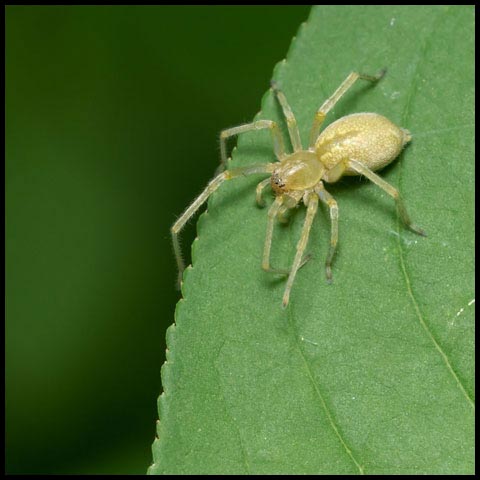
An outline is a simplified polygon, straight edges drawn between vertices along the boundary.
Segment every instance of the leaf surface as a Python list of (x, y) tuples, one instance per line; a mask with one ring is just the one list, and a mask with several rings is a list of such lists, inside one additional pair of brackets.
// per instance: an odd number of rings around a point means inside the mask
[[(208, 211), (200, 216), (192, 252), (193, 266), (187, 269), (174, 323), (167, 332), (167, 361), (162, 368), (163, 392), (159, 399), (158, 439), (153, 444), (154, 461), (149, 474), (471, 474), (474, 470), (474, 338), (474, 50), (473, 7), (322, 6), (313, 8), (309, 21), (302, 25), (286, 59), (275, 67), (274, 78), (284, 91), (299, 123), (303, 144), (307, 144), (310, 126), (316, 109), (353, 69), (371, 74), (386, 66), (389, 73), (374, 87), (359, 80), (329, 114), (326, 124), (348, 113), (367, 111), (381, 113), (412, 133), (413, 141), (393, 164), (382, 171), (380, 175), (401, 191), (412, 219), (429, 233), (427, 239), (415, 235), (400, 224), (392, 199), (376, 186), (355, 176), (326, 187), (338, 201), (340, 211), (339, 246), (333, 265), (333, 284), (326, 284), (324, 269), (330, 234), (328, 211), (320, 207), (307, 248), (314, 258), (298, 272), (287, 310), (280, 308), (285, 279), (264, 273), (260, 268), (267, 212), (254, 206), (255, 185), (266, 176), (242, 178), (227, 182), (209, 199)], [(295, 212), (288, 225), (275, 227), (272, 257), (274, 266), (287, 267), (292, 260), (306, 210), (303, 206)], [(242, 135), (232, 156), (231, 167), (274, 160), (268, 132), (255, 132)], [(270, 90), (266, 93), (258, 118), (276, 119), (285, 125)]]

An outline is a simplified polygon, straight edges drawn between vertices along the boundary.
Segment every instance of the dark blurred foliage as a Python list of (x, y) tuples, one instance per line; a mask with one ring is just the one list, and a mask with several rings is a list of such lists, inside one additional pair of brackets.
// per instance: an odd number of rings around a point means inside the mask
[[(150, 463), (157, 416), (156, 400), (161, 390), (160, 367), (164, 360), (165, 330), (171, 324), (179, 294), (175, 289), (175, 266), (169, 239), (169, 226), (213, 175), (219, 160), (218, 135), (220, 129), (250, 120), (260, 108), (260, 99), (268, 87), (274, 65), (285, 56), (292, 37), (308, 15), (309, 7), (126, 7), (102, 6), (64, 7), (6, 6), (6, 460), (8, 473), (145, 473)], [(196, 231), (192, 225), (182, 240), (187, 253)]]

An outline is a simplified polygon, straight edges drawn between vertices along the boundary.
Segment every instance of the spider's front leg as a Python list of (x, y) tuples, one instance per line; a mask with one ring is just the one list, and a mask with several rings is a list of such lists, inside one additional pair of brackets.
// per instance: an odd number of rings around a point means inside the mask
[(307, 245), (311, 227), (318, 208), (318, 195), (312, 192), (308, 197), (307, 203), (307, 211), (301, 235), (297, 245), (295, 257), (289, 275), (283, 297), (282, 304), (283, 308), (286, 308), (288, 304), (290, 292), (297, 272), (304, 262), (302, 259), (303, 254)]
[(207, 186), (204, 190), (193, 202), (177, 220), (171, 228), (172, 241), (178, 269), (178, 289), (180, 287), (185, 266), (178, 237), (180, 232), (188, 221), (197, 211), (213, 192), (217, 190), (224, 181), (237, 177), (258, 174), (272, 173), (275, 167), (273, 163), (259, 164), (227, 170), (217, 175)]
[[(266, 234), (265, 238), (264, 249), (262, 264), (262, 268), (265, 272), (283, 275), (289, 275), (292, 269), (276, 268), (272, 268), (270, 265), (270, 258), (274, 224), (276, 219), (282, 220), (278, 217), (289, 207), (292, 208), (301, 198), (302, 194), (294, 191), (286, 201), (283, 195), (277, 196), (274, 202), (271, 206), (267, 214), (268, 217)], [(310, 258), (309, 254), (302, 259), (298, 268), (302, 267)]]
[(265, 206), (265, 202), (263, 198), (263, 192), (264, 188), (268, 186), (270, 184), (271, 180), (270, 178), (266, 178), (266, 179), (262, 181), (257, 185), (256, 190), (256, 202), (259, 207), (262, 208)]
[(289, 271), (285, 269), (277, 269), (271, 268), (270, 263), (270, 256), (272, 241), (274, 225), (275, 220), (281, 207), (283, 203), (283, 196), (281, 195), (276, 197), (274, 202), (271, 206), (268, 211), (267, 229), (265, 238), (264, 249), (262, 264), (262, 269), (267, 272), (273, 273), (284, 274), (288, 274)]

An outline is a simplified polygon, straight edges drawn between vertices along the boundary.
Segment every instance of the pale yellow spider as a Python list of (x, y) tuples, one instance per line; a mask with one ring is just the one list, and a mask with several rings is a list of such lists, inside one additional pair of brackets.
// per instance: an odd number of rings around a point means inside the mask
[[(319, 134), (321, 126), (327, 114), (358, 78), (377, 83), (383, 77), (385, 69), (373, 76), (351, 72), (331, 97), (326, 100), (316, 113), (311, 130), (309, 148), (303, 149), (295, 117), (282, 91), (272, 81), (272, 87), (281, 106), (286, 119), (293, 150), (291, 154), (285, 152), (281, 133), (276, 122), (269, 120), (261, 120), (222, 131), (220, 136), (222, 165), (227, 166), (226, 139), (235, 135), (254, 130), (271, 129), (273, 149), (279, 163), (257, 164), (223, 171), (215, 177), (173, 225), (171, 229), (172, 239), (179, 272), (179, 283), (181, 282), (184, 265), (177, 235), (190, 218), (207, 199), (224, 181), (240, 176), (269, 173), (270, 177), (260, 182), (256, 190), (256, 202), (263, 207), (262, 191), (269, 183), (277, 197), (268, 211), (268, 218), (262, 265), (264, 271), (288, 275), (282, 303), (284, 308), (288, 305), (290, 293), (297, 271), (309, 259), (303, 257), (313, 220), (317, 211), (319, 199), (329, 207), (331, 222), (331, 240), (326, 262), (327, 281), (331, 282), (331, 265), (338, 239), (338, 206), (333, 197), (325, 190), (323, 182), (332, 183), (337, 181), (344, 175), (363, 175), (392, 196), (396, 202), (401, 220), (415, 233), (425, 236), (425, 231), (412, 223), (398, 191), (374, 172), (391, 163), (411, 139), (409, 131), (399, 127), (383, 116), (375, 113), (357, 113), (345, 116), (334, 122)], [(295, 207), (302, 199), (307, 209), (306, 216), (293, 263), (290, 270), (270, 268), (270, 253), (275, 219), (282, 220), (287, 210)]]

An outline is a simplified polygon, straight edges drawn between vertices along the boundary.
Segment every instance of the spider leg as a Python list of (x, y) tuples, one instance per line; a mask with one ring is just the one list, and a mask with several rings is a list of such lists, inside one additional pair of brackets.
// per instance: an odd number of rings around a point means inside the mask
[(220, 133), (221, 163), (220, 167), (227, 168), (227, 157), (226, 140), (231, 137), (246, 132), (256, 130), (270, 129), (272, 137), (274, 152), (278, 160), (281, 160), (285, 155), (283, 140), (280, 130), (276, 122), (269, 120), (259, 120), (252, 123), (242, 125), (224, 130)]
[(278, 213), (278, 217), (279, 222), (283, 223), (287, 223), (289, 220), (289, 213), (292, 209), (287, 208), (285, 205), (284, 206), (283, 204)]
[(262, 264), (262, 269), (267, 272), (274, 273), (284, 274), (288, 274), (288, 270), (284, 269), (277, 269), (271, 268), (270, 263), (270, 256), (272, 241), (275, 218), (276, 218), (281, 207), (283, 202), (283, 196), (279, 195), (281, 196), (277, 196), (275, 200), (269, 209), (267, 214), (268, 218), (267, 223), (267, 229), (265, 238), (264, 249)]
[(265, 187), (269, 185), (271, 181), (270, 177), (269, 177), (259, 183), (256, 188), (256, 201), (258, 206), (262, 208), (265, 206), (265, 201), (263, 200), (262, 193)]
[(180, 232), (188, 221), (208, 198), (211, 194), (217, 190), (224, 181), (240, 176), (245, 176), (254, 174), (271, 173), (275, 167), (273, 163), (259, 164), (227, 170), (219, 174), (211, 180), (207, 186), (203, 191), (184, 212), (171, 227), (171, 236), (178, 269), (178, 287), (180, 287), (185, 266), (178, 237)]
[(307, 211), (303, 227), (301, 236), (297, 244), (295, 257), (289, 275), (283, 297), (282, 304), (284, 309), (288, 305), (290, 292), (297, 272), (302, 264), (302, 257), (307, 244), (312, 223), (317, 211), (318, 205), (318, 196), (314, 194), (310, 194), (307, 203)]
[(322, 182), (319, 182), (315, 189), (315, 191), (318, 195), (321, 201), (327, 205), (329, 209), (331, 222), (331, 235), (330, 246), (326, 262), (326, 273), (327, 281), (330, 283), (332, 279), (331, 266), (332, 260), (334, 256), (338, 240), (338, 207), (337, 203), (330, 193), (326, 191)]
[(299, 131), (297, 124), (296, 119), (290, 107), (284, 94), (277, 85), (276, 82), (272, 81), (271, 86), (276, 95), (277, 99), (281, 106), (285, 117), (286, 118), (289, 134), (294, 152), (299, 151), (303, 149), (301, 142)]
[(310, 148), (313, 148), (317, 139), (321, 126), (327, 114), (355, 82), (359, 79), (363, 79), (374, 83), (380, 80), (387, 70), (383, 69), (374, 75), (368, 75), (356, 72), (351, 72), (337, 89), (322, 105), (315, 114), (310, 136)]
[(401, 219), (408, 228), (419, 235), (426, 236), (426, 232), (418, 226), (412, 223), (400, 194), (397, 189), (396, 189), (374, 172), (360, 162), (355, 160), (348, 160), (348, 166), (359, 174), (363, 175), (386, 192), (395, 200)]
[[(268, 218), (267, 223), (267, 230), (265, 238), (264, 249), (262, 264), (262, 268), (265, 272), (284, 275), (288, 275), (291, 269), (275, 268), (270, 267), (270, 258), (273, 233), (275, 219), (279, 219), (281, 221), (280, 215), (284, 214), (287, 208), (284, 202), (284, 196), (277, 196), (274, 202), (271, 206), (267, 214)], [(310, 259), (311, 255), (307, 255), (301, 260), (299, 268), (305, 264)]]

